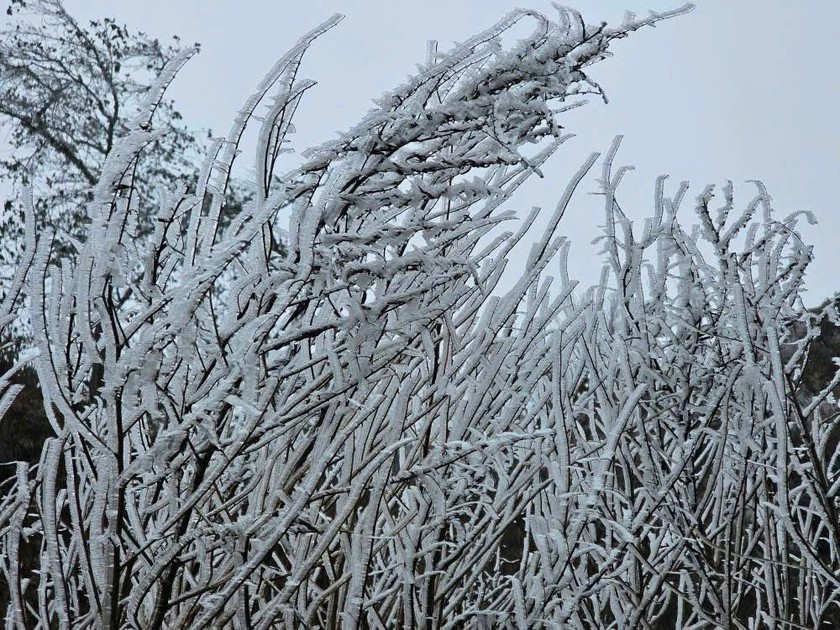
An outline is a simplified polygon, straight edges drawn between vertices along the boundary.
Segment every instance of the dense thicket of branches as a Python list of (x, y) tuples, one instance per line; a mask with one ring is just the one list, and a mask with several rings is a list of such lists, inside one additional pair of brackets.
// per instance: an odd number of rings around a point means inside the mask
[[(688, 8), (611, 28), (586, 26), (576, 13), (561, 10), (558, 22), (521, 10), (424, 67), (414, 79), (380, 99), (377, 109), (339, 139), (310, 152), (296, 169), (275, 172), (295, 111), (310, 83), (296, 78), (304, 51), (337, 17), (312, 32), (276, 64), (208, 160), (194, 195), (179, 190), (158, 211), (154, 235), (138, 237), (134, 176), (139, 154), (157, 137), (148, 124), (152, 109), (186, 55), (169, 64), (143, 115), (109, 156), (97, 185), (86, 238), (72, 258), (51, 265), (52, 234), (35, 235), (31, 200), (25, 248), (0, 323), (10, 324), (19, 292), (26, 293), (37, 336), (32, 353), (53, 431), (37, 467), (18, 466), (15, 484), (0, 504), (0, 569), (11, 588), (6, 621), (10, 627), (419, 627), (774, 627), (784, 622), (810, 628), (838, 624), (840, 423), (830, 388), (808, 397), (796, 392), (815, 327), (799, 296), (811, 252), (795, 231), (797, 216), (776, 219), (764, 186), (738, 211), (732, 185), (700, 192), (692, 214), (686, 210), (687, 183), (667, 194), (665, 177), (657, 181), (653, 214), (642, 226), (632, 226), (615, 199), (625, 168), (614, 168), (618, 141), (600, 162), (604, 215), (602, 283), (578, 293), (563, 264), (569, 246), (558, 230), (577, 187), (600, 160), (594, 153), (571, 179), (543, 234), (530, 235), (533, 213), (512, 233), (495, 228), (516, 216), (501, 205), (568, 139), (556, 119), (578, 94), (600, 90), (584, 72), (616, 38)], [(243, 129), (271, 89), (276, 93), (261, 116), (254, 197), (220, 232), (227, 179)], [(509, 253), (527, 234), (534, 240), (523, 276), (505, 293), (498, 286)], [(506, 45), (505, 33), (523, 19), (536, 24), (530, 37)], [(26, 546), (42, 550), (37, 568), (20, 562)], [(0, 406), (6, 409), (16, 388), (9, 387)]]

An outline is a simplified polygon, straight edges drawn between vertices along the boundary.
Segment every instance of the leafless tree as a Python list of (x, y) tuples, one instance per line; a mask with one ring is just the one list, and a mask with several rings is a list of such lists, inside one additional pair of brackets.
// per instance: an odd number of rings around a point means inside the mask
[[(0, 222), (0, 293), (6, 289), (22, 244), (23, 232), (19, 199), (25, 186), (34, 188), (38, 225), (48, 224), (56, 230), (56, 256), (69, 256), (75, 251), (71, 241), (86, 238), (87, 208), (105, 163), (133, 119), (160, 71), (182, 48), (177, 37), (167, 44), (140, 32), (134, 32), (110, 18), (83, 24), (68, 13), (60, 0), (11, 0), (0, 35), (0, 124), (10, 149), (0, 163), (0, 180), (12, 196), (4, 201)], [(141, 231), (152, 231), (152, 208), (158, 205), (166, 191), (192, 179), (201, 161), (201, 134), (186, 127), (172, 101), (164, 99), (157, 104), (153, 126), (162, 132), (139, 154), (132, 184)], [(233, 202), (241, 203), (246, 194), (239, 186), (227, 191)], [(29, 333), (27, 324), (12, 337), (13, 341)]]
[[(0, 162), (0, 178), (18, 187), (29, 183), (37, 192), (36, 204), (50, 213), (51, 223), (77, 235), (86, 217), (85, 206), (107, 158), (126, 129), (153, 80), (180, 48), (162, 43), (142, 33), (133, 33), (110, 18), (82, 25), (65, 10), (60, 0), (18, 0), (9, 4), (9, 17), (0, 34), (0, 123), (6, 128), (13, 153)], [(136, 191), (148, 200), (154, 188), (178, 183), (190, 169), (196, 158), (195, 137), (180, 123), (180, 115), (169, 101), (162, 101), (157, 108), (156, 128), (168, 130), (145, 150), (135, 181)]]

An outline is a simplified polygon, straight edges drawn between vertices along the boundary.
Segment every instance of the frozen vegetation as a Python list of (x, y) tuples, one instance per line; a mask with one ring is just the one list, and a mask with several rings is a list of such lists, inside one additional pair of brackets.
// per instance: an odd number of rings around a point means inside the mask
[[(560, 195), (544, 233), (505, 205), (524, 180), (543, 169), (568, 138), (559, 121), (581, 95), (601, 92), (586, 73), (613, 41), (692, 7), (609, 26), (587, 26), (577, 13), (563, 9), (553, 18), (521, 10), (445, 53), (436, 53), (412, 80), (379, 98), (376, 109), (336, 140), (306, 152), (293, 169), (282, 169), (294, 115), (312, 82), (297, 76), (306, 50), (339, 21), (336, 16), (308, 34), (277, 63), (212, 150), (194, 185), (174, 188), (147, 225), (134, 188), (143, 150), (156, 139), (155, 106), (189, 53), (170, 61), (128, 131), (109, 153), (87, 209), (89, 221), (67, 256), (54, 255), (55, 232), (36, 229), (35, 201), (28, 196), (25, 244), (0, 315), (7, 328), (26, 311), (35, 340), (1, 381), (3, 413), (20, 390), (11, 377), (27, 363), (35, 367), (53, 433), (35, 467), (20, 463), (0, 502), (0, 572), (8, 591), (7, 628), (362, 628), (579, 628), (836, 627), (840, 622), (840, 422), (833, 396), (840, 375), (815, 395), (797, 390), (816, 321), (799, 296), (811, 251), (796, 232), (797, 215), (778, 216), (763, 185), (737, 199), (732, 184), (696, 190), (658, 178), (649, 220), (633, 225), (620, 209), (619, 143), (585, 161)], [(566, 272), (562, 218), (583, 178), (598, 173), (603, 204), (603, 275), (597, 287), (577, 288)], [(227, 203), (228, 180), (244, 128), (258, 127), (252, 196), (245, 205)], [(509, 254), (518, 242), (532, 242), (526, 270), (509, 291), (498, 286)], [(534, 26), (531, 35), (511, 43), (506, 34), (522, 23)]]

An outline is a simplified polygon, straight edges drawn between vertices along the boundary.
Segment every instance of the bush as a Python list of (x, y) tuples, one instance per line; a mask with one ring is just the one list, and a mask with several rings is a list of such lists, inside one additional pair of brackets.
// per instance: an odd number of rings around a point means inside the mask
[[(295, 110), (310, 83), (296, 78), (304, 52), (338, 17), (311, 32), (275, 65), (206, 164), (194, 195), (178, 190), (157, 214), (155, 234), (138, 238), (132, 176), (139, 153), (156, 137), (149, 124), (155, 104), (187, 55), (168, 65), (145, 111), (105, 165), (90, 211), (90, 225), (74, 259), (49, 265), (52, 236), (30, 233), (6, 314), (24, 289), (36, 331), (35, 365), (52, 431), (36, 467), (18, 466), (15, 485), (0, 505), (0, 567), (10, 587), (9, 624), (114, 627), (412, 627), (511, 626), (520, 627), (755, 626), (784, 620), (811, 628), (838, 622), (838, 486), (837, 413), (825, 416), (827, 389), (806, 401), (794, 395), (810, 338), (799, 294), (811, 252), (795, 231), (796, 215), (776, 221), (764, 188), (737, 214), (731, 185), (698, 196), (691, 228), (680, 222), (688, 184), (666, 195), (664, 177), (657, 181), (654, 214), (639, 231), (615, 201), (624, 168), (614, 169), (618, 140), (600, 163), (605, 213), (603, 281), (580, 293), (563, 269), (568, 243), (557, 230), (576, 188), (600, 159), (593, 153), (570, 181), (545, 232), (535, 238), (523, 276), (504, 294), (498, 284), (512, 247), (529, 234), (533, 212), (514, 233), (494, 229), (515, 214), (499, 208), (567, 140), (556, 117), (576, 94), (599, 90), (584, 69), (605, 56), (609, 42), (685, 9), (610, 28), (585, 26), (576, 13), (562, 11), (558, 22), (521, 10), (429, 64), (341, 138), (308, 153), (297, 168), (275, 175)], [(226, 221), (225, 187), (243, 130), (270, 89), (276, 93), (260, 123), (253, 200)], [(534, 34), (506, 48), (502, 36), (526, 18), (536, 23)], [(35, 569), (20, 561), (24, 545), (41, 548)], [(805, 321), (805, 336), (789, 334), (795, 323)], [(544, 272), (559, 261), (557, 282)]]

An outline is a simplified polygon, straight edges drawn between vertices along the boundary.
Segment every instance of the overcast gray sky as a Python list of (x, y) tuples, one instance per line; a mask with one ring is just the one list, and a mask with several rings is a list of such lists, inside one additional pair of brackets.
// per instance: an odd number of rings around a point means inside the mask
[[(671, 174), (673, 185), (688, 178), (696, 195), (707, 184), (733, 179), (743, 206), (755, 190), (745, 180), (762, 179), (768, 187), (780, 216), (801, 208), (815, 211), (820, 225), (801, 229), (817, 251), (809, 277), (807, 302), (812, 305), (839, 290), (840, 249), (835, 242), (840, 230), (840, 69), (840, 0), (697, 0), (694, 13), (636, 33), (613, 46), (614, 57), (591, 70), (611, 98), (608, 106), (598, 101), (570, 114), (564, 125), (578, 136), (544, 169), (547, 177), (526, 188), (514, 206), (552, 208), (570, 174), (591, 151), (605, 151), (616, 134), (625, 135), (619, 161), (637, 166), (622, 188), (622, 208), (638, 219), (651, 213), (654, 178), (661, 173)], [(371, 107), (371, 100), (401, 81), (423, 60), (427, 39), (440, 40), (442, 49), (484, 28), (518, 5), (554, 14), (548, 0), (341, 0), (66, 0), (67, 9), (84, 19), (109, 15), (156, 36), (178, 35), (186, 42), (201, 41), (202, 51), (184, 70), (170, 91), (190, 125), (225, 132), (237, 109), (268, 68), (302, 34), (334, 12), (344, 13), (348, 19), (314, 45), (301, 75), (320, 81), (305, 101), (297, 121), (297, 150), (333, 137), (335, 132), (351, 125)], [(596, 281), (600, 264), (590, 243), (603, 219), (587, 193), (596, 189), (593, 176), (581, 190), (580, 202), (568, 213), (564, 229), (573, 242), (570, 272), (585, 282)], [(591, 22), (619, 22), (625, 11), (667, 10), (682, 4), (677, 0), (579, 0), (571, 3)]]

